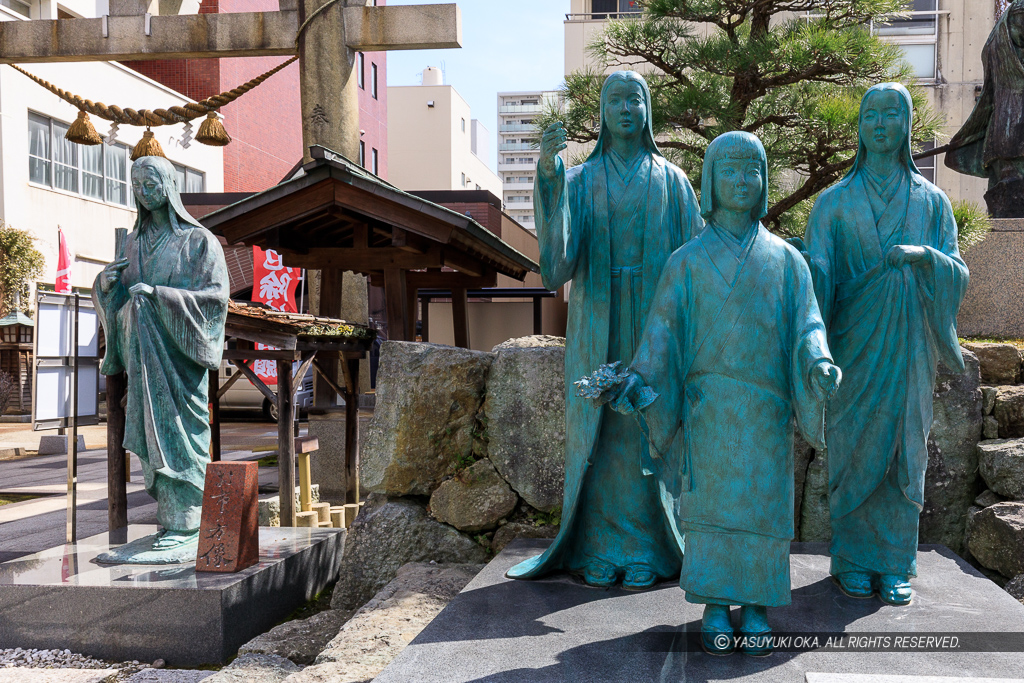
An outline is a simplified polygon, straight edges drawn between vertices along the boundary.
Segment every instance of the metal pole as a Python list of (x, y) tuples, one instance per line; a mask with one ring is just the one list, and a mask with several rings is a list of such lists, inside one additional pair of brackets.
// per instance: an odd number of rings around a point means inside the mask
[(78, 350), (79, 324), (79, 295), (76, 291), (73, 295), (74, 301), (74, 313), (72, 329), (72, 370), (71, 433), (69, 439), (68, 457), (67, 504), (66, 543), (75, 543), (77, 535), (76, 502), (77, 496), (77, 432), (79, 355)]

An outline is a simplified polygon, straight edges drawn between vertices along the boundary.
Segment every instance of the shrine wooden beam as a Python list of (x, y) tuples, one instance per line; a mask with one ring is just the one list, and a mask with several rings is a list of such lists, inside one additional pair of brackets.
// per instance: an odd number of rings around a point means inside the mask
[(423, 254), (406, 251), (398, 248), (320, 248), (313, 250), (308, 254), (291, 254), (287, 252), (282, 253), (284, 266), (312, 269), (333, 268), (358, 272), (378, 271), (390, 268), (399, 268), (408, 270), (444, 266), (441, 249), (436, 247)]
[[(417, 289), (450, 289), (454, 287), (462, 286), (468, 289), (478, 289), (495, 286), (497, 278), (495, 271), (489, 271), (480, 276), (470, 276), (456, 272), (408, 272), (406, 276), (408, 285)], [(370, 279), (372, 285), (379, 286), (384, 286), (384, 278), (376, 274), (371, 274)]]
[[(265, 56), (288, 56), (296, 53), (296, 35), (299, 24), (299, 12), (295, 9), (278, 11), (160, 16), (111, 16), (89, 19), (42, 20), (0, 22), (0, 63), (17, 63), (184, 59)], [(461, 48), (461, 16), (456, 4), (430, 5), (344, 7), (345, 36), (341, 38), (348, 49), (365, 52), (396, 50)]]

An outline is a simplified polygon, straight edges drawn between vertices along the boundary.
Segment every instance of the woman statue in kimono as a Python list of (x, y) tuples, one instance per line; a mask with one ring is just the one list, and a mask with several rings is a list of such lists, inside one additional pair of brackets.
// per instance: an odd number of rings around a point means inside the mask
[(919, 514), (922, 508), (937, 361), (958, 372), (964, 367), (956, 332), (956, 317), (968, 282), (968, 270), (959, 254), (956, 226), (950, 204), (944, 193), (921, 176), (912, 158), (910, 139), (913, 107), (910, 93), (899, 83), (883, 83), (868, 90), (861, 103), (858, 153), (852, 170), (840, 183), (821, 194), (810, 216), (806, 237), (818, 301), (829, 333), (829, 345), (845, 375), (843, 385), (828, 407), (828, 444), (830, 481), (832, 575), (847, 595), (868, 599), (876, 590), (883, 602), (896, 605), (908, 604), (912, 596), (909, 578), (916, 575)]
[(127, 397), (124, 447), (140, 457), (147, 491), (157, 500), (157, 519), (164, 531), (142, 543), (136, 541), (99, 558), (103, 561), (152, 564), (194, 560), (198, 538), (205, 473), (209, 459), (208, 371), (220, 368), (224, 339), (224, 328), (229, 297), (227, 267), (218, 240), (185, 211), (180, 199), (173, 166), (163, 157), (147, 156), (133, 163), (132, 186), (138, 208), (136, 223), (120, 253), (96, 278), (93, 297), (105, 331), (107, 349), (100, 371), (107, 376), (127, 371)]
[(703, 227), (694, 192), (684, 172), (664, 159), (655, 144), (650, 116), (652, 99), (646, 81), (636, 72), (622, 71), (608, 76), (601, 93), (601, 126), (597, 146), (584, 164), (566, 170), (557, 153), (566, 148), (566, 134), (560, 123), (551, 125), (543, 134), (534, 203), (544, 286), (554, 290), (572, 280), (566, 348), (566, 475), (560, 533), (548, 551), (510, 569), (511, 578), (533, 578), (558, 569), (580, 574), (588, 585), (606, 587), (621, 581), (624, 588), (645, 589), (661, 578), (675, 578), (680, 568), (680, 549), (660, 509), (656, 482), (641, 475), (640, 460), (647, 447), (634, 419), (599, 407), (573, 395), (571, 382), (604, 363), (632, 359), (663, 267), (672, 252)]
[(627, 379), (610, 393), (615, 409), (628, 413), (638, 409), (649, 434), (653, 457), (645, 459), (644, 470), (658, 481), (665, 514), (686, 538), (680, 582), (687, 601), (705, 605), (702, 623), (702, 645), (712, 654), (729, 654), (735, 647), (729, 606), (741, 605), (741, 648), (749, 655), (771, 654), (767, 608), (791, 603), (789, 553), (794, 531), (794, 423), (809, 443), (823, 447), (825, 399), (839, 386), (840, 370), (832, 364), (808, 266), (799, 252), (759, 224), (767, 209), (767, 159), (759, 138), (747, 132), (730, 132), (715, 139), (708, 148), (703, 166), (701, 208), (709, 227), (672, 255), (666, 267)]

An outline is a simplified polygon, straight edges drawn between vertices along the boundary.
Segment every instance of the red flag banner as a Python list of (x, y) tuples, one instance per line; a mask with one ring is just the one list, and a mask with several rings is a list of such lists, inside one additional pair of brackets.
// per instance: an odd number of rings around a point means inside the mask
[[(253, 246), (253, 282), (252, 301), (264, 303), (275, 310), (298, 313), (296, 297), (297, 286), (300, 280), (301, 269), (284, 267), (281, 256), (275, 250), (264, 250), (257, 246)], [(254, 371), (268, 386), (277, 385), (277, 366), (274, 360), (255, 360), (253, 366)], [(273, 348), (258, 343), (257, 349), (268, 349)]]
[(69, 294), (72, 292), (71, 279), (71, 258), (66, 239), (61, 229), (58, 227), (58, 258), (57, 271), (55, 281), (55, 292), (63, 294)]

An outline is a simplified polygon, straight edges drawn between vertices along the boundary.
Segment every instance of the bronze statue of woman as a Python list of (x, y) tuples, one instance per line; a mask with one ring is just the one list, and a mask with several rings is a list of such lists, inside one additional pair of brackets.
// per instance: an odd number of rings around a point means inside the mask
[(571, 281), (566, 351), (566, 476), (560, 533), (546, 553), (521, 563), (507, 573), (512, 578), (535, 578), (558, 568), (581, 575), (587, 584), (604, 587), (621, 581), (625, 588), (642, 589), (679, 573), (681, 540), (676, 537), (660, 508), (657, 482), (641, 473), (641, 459), (647, 447), (634, 419), (575, 396), (570, 383), (605, 363), (630, 360), (635, 352), (663, 268), (671, 253), (704, 227), (695, 195), (684, 172), (664, 159), (655, 143), (651, 118), (651, 95), (645, 79), (635, 72), (621, 71), (608, 76), (601, 93), (601, 127), (596, 147), (585, 163), (567, 170), (557, 153), (566, 148), (566, 132), (558, 122), (543, 132), (534, 206), (541, 251), (541, 269), (545, 288), (556, 289)]
[(882, 83), (869, 89), (861, 102), (858, 152), (852, 171), (839, 183), (821, 194), (810, 215), (806, 238), (816, 293), (836, 363), (844, 370), (844, 383), (829, 404), (827, 444), (829, 458), (832, 574), (845, 594), (866, 599), (877, 593), (883, 602), (904, 606), (913, 598), (909, 579), (916, 575), (919, 515), (923, 505), (936, 369), (939, 360), (956, 373), (965, 369), (956, 332), (956, 317), (967, 287), (968, 270), (958, 251), (957, 228), (948, 197), (920, 174), (913, 160), (910, 139), (914, 107), (908, 90), (898, 83)]
[(175, 181), (173, 165), (163, 157), (147, 156), (135, 161), (130, 175), (139, 215), (121, 254), (97, 276), (92, 294), (105, 332), (107, 349), (100, 371), (106, 375), (127, 373), (127, 397), (124, 448), (140, 457), (146, 489), (157, 501), (157, 519), (163, 530), (148, 543), (133, 542), (97, 559), (106, 562), (130, 562), (150, 564), (194, 561), (197, 546), (205, 473), (209, 458), (208, 370), (219, 369), (224, 342), (224, 328), (229, 297), (227, 268), (219, 241), (184, 210)]

